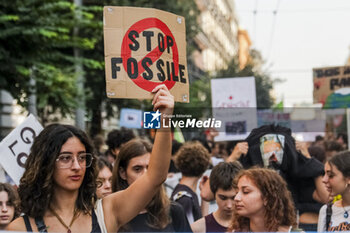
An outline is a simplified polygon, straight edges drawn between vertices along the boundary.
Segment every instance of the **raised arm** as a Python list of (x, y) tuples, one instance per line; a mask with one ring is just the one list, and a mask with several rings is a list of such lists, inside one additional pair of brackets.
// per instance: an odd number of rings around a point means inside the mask
[[(119, 228), (121, 226), (127, 223), (146, 207), (159, 188), (166, 179), (171, 156), (171, 132), (170, 128), (162, 128), (157, 131), (147, 172), (126, 189), (110, 195), (102, 200), (106, 226), (108, 232), (116, 232)], [(155, 93), (152, 103), (155, 111), (158, 110), (162, 113), (161, 118), (171, 115), (173, 113), (174, 103), (174, 98), (170, 93), (165, 85), (159, 85), (151, 92)]]
[(239, 159), (242, 154), (245, 155), (248, 153), (249, 145), (248, 147), (248, 142), (239, 142), (241, 143), (237, 143), (229, 157), (227, 158), (225, 162), (233, 162)]

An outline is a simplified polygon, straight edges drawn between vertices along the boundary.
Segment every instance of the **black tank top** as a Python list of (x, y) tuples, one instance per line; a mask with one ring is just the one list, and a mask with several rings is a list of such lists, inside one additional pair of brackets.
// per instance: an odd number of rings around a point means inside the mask
[[(97, 217), (94, 210), (92, 210), (92, 229), (91, 233), (100, 233), (102, 232), (98, 222)], [(45, 222), (44, 224), (43, 218), (36, 218), (35, 220), (37, 227), (39, 230), (39, 232), (47, 232)], [(29, 219), (30, 218), (26, 215), (23, 216), (27, 232), (33, 232)]]
[(213, 215), (213, 213), (210, 214), (206, 216), (205, 217), (206, 232), (227, 232), (227, 227), (225, 227), (219, 224), (215, 219)]

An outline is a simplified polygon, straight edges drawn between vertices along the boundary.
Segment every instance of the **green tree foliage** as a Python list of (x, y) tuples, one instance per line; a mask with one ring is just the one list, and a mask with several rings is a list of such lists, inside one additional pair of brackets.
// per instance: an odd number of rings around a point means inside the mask
[(227, 69), (218, 71), (214, 78), (237, 77), (243, 77), (254, 76), (255, 78), (256, 89), (257, 107), (260, 108), (269, 108), (273, 105), (274, 101), (270, 93), (273, 87), (273, 82), (268, 74), (262, 71), (261, 67), (263, 63), (262, 57), (259, 52), (255, 50), (251, 50), (250, 54), (251, 60), (246, 67), (242, 70), (239, 69), (238, 59), (233, 59), (229, 65)]
[(84, 68), (86, 77), (86, 87), (93, 98), (88, 99), (86, 105), (91, 124), (90, 127), (90, 135), (94, 135), (102, 131), (101, 124), (103, 117), (101, 116), (103, 103), (107, 112), (107, 118), (111, 117), (118, 118), (118, 113), (114, 109), (120, 109), (124, 107), (141, 109), (143, 107), (148, 110), (152, 109), (150, 101), (144, 101), (124, 99), (110, 99), (106, 97), (104, 62), (104, 54), (103, 35), (102, 18), (103, 14), (102, 9), (103, 6), (121, 6), (142, 7), (153, 8), (171, 12), (175, 14), (184, 16), (186, 21), (187, 54), (189, 55), (195, 47), (195, 44), (192, 38), (198, 33), (198, 27), (196, 19), (198, 11), (194, 1), (182, 0), (175, 1), (153, 0), (106, 0), (102, 1), (98, 0), (87, 0), (82, 3), (87, 7), (98, 6), (100, 11), (96, 11), (94, 15), (94, 20), (101, 23), (100, 27), (88, 28), (83, 29), (83, 35), (88, 35), (93, 36), (98, 39), (94, 50), (86, 51), (84, 53), (84, 57), (93, 60), (101, 62), (102, 66), (90, 67), (85, 66)]
[[(32, 90), (29, 84), (30, 76), (36, 80), (37, 105), (39, 117), (45, 123), (50, 115), (58, 112), (65, 116), (72, 113), (77, 104), (75, 100), (77, 95), (83, 94), (81, 90), (77, 90), (75, 83), (76, 81), (76, 75), (74, 69), (75, 60), (73, 52), (73, 48), (90, 49), (94, 48), (96, 41), (95, 37), (83, 37), (73, 36), (74, 27), (84, 27), (92, 24), (91, 18), (92, 14), (85, 10), (77, 9), (71, 1), (65, 0), (11, 0), (11, 1), (0, 1), (0, 88), (9, 91), (19, 104), (26, 108), (28, 104), (28, 97)], [(88, 59), (82, 59), (83, 63), (90, 64), (95, 62)], [(81, 14), (81, 19), (77, 18), (77, 14)]]

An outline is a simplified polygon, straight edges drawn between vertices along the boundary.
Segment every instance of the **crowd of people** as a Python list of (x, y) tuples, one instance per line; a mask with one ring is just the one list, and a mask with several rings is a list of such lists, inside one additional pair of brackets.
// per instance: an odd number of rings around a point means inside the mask
[[(100, 136), (94, 137), (94, 144), (85, 132), (73, 126), (60, 124), (50, 124), (35, 138), (18, 188), (6, 183), (0, 183), (0, 230), (40, 232), (232, 232), (350, 231), (350, 152), (346, 150), (346, 134), (333, 141), (318, 136), (313, 143), (296, 142), (288, 128), (273, 125), (263, 126), (253, 130), (246, 140), (231, 145), (214, 142), (215, 133), (208, 132), (207, 137), (183, 143), (172, 141), (170, 128), (158, 130), (153, 141), (138, 137), (129, 129), (114, 130), (109, 133), (106, 140)], [(154, 110), (161, 110), (162, 116), (170, 116), (174, 107), (174, 99), (165, 86), (161, 85), (153, 89), (154, 97), (153, 102)], [(172, 189), (169, 196), (163, 184), (175, 174), (180, 174), (175, 186), (166, 185)], [(215, 210), (210, 212), (209, 203), (215, 203)]]

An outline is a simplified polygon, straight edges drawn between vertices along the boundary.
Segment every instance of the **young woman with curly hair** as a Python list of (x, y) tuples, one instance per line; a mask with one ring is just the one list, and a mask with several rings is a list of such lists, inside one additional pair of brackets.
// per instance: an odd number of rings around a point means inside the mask
[[(119, 231), (124, 232), (152, 232), (156, 231), (171, 232), (187, 232), (192, 230), (185, 216), (184, 211), (180, 205), (174, 202), (170, 202), (170, 201), (166, 194), (164, 187), (160, 187), (151, 201), (144, 210), (127, 224), (121, 227)], [(152, 149), (152, 145), (147, 141), (140, 139), (133, 139), (122, 146), (114, 166), (112, 180), (112, 191), (115, 192), (123, 190), (127, 188), (142, 176), (148, 169)]]
[(288, 190), (286, 183), (282, 177), (276, 172), (274, 170), (262, 168), (254, 168), (252, 169), (244, 170), (238, 174), (235, 182), (237, 185), (237, 193), (235, 199), (235, 209), (230, 230), (237, 232), (289, 232), (291, 228), (296, 226), (296, 217), (295, 210), (291, 194)]
[[(15, 231), (54, 232), (117, 232), (120, 226), (128, 222), (142, 210), (153, 197), (166, 178), (171, 155), (171, 133), (169, 129), (163, 129), (157, 132), (148, 171), (145, 175), (141, 177), (126, 189), (120, 192), (114, 193), (96, 201), (96, 185), (97, 171), (91, 142), (83, 131), (73, 126), (57, 124), (53, 124), (46, 127), (35, 139), (25, 166), (25, 171), (20, 181), (19, 190), (19, 195), (21, 199), (21, 210), (26, 216), (14, 220), (6, 229)], [(165, 85), (159, 85), (153, 90), (154, 96), (153, 102), (155, 110), (159, 109), (163, 114), (171, 115), (174, 104), (174, 98), (167, 89)]]
[(19, 216), (20, 214), (19, 206), (20, 202), (17, 192), (10, 184), (6, 183), (0, 183), (0, 230), (4, 230), (11, 221)]

